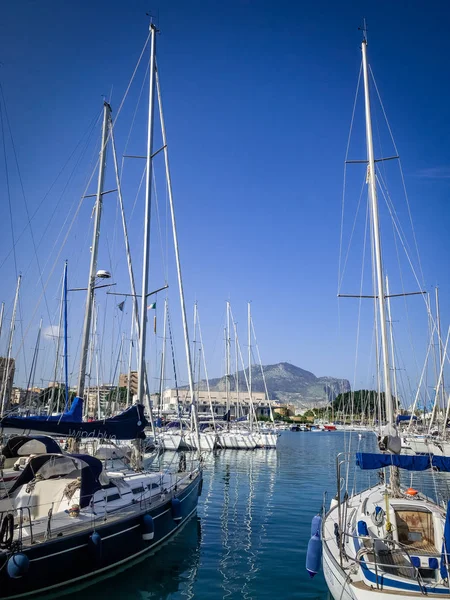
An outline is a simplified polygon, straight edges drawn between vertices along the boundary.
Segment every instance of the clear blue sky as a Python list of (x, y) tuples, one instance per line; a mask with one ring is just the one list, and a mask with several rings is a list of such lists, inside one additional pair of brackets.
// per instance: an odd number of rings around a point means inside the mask
[[(448, 242), (450, 169), (448, 2), (271, 2), (246, 0), (226, 2), (118, 2), (114, 0), (72, 3), (30, 0), (5, 4), (0, 23), (0, 74), (30, 214), (34, 212), (70, 155), (101, 110), (102, 95), (110, 96), (114, 111), (122, 97), (147, 34), (147, 9), (159, 15), (158, 59), (161, 75), (188, 307), (198, 299), (210, 374), (221, 375), (225, 300), (230, 299), (239, 325), (244, 326), (247, 300), (251, 300), (263, 363), (288, 361), (320, 375), (354, 378), (356, 301), (348, 301), (339, 309), (336, 301), (343, 167), (348, 133), (361, 56), (359, 26), (364, 15), (368, 21), (370, 60), (402, 160), (427, 289), (440, 285), (443, 329), (449, 320)], [(17, 270), (23, 273), (22, 326), (28, 333), (24, 344), (29, 363), (40, 315), (46, 327), (57, 322), (58, 286), (64, 258), (68, 258), (72, 286), (86, 285), (92, 202), (85, 202), (47, 288), (48, 311), (43, 302), (34, 310), (41, 290), (29, 229), (17, 244)], [(99, 132), (98, 124), (61, 199), (76, 159), (72, 159), (32, 221), (40, 264), (46, 279), (60, 245), (55, 240), (73, 203), (77, 203), (95, 161)], [(26, 215), (10, 141), (6, 140), (16, 238), (25, 225)], [(0, 263), (12, 247), (3, 156), (0, 161), (1, 217)], [(139, 75), (116, 131), (119, 153), (123, 152), (143, 75)], [(10, 316), (16, 270), (12, 256), (0, 267), (1, 295)], [(425, 351), (424, 304), (414, 298), (410, 307), (411, 326), (417, 324), (417, 355), (420, 362)], [(84, 296), (71, 298), (71, 357), (76, 354)], [(114, 252), (115, 197), (106, 201), (103, 242)], [(145, 114), (140, 115), (130, 136), (128, 152), (145, 153)], [(358, 291), (360, 248), (354, 246), (343, 291)], [(138, 204), (130, 223), (133, 251), (137, 253), (142, 233), (142, 204)], [(364, 153), (363, 108), (358, 102), (353, 159)], [(118, 290), (129, 291), (124, 260), (118, 243), (112, 264), (121, 263), (114, 274)], [(124, 182), (127, 190), (127, 211), (131, 211), (137, 184), (130, 182), (141, 166), (126, 164)], [(348, 233), (361, 182), (361, 169), (354, 167), (347, 225)], [(370, 310), (365, 307), (361, 354), (370, 352)], [(364, 357), (357, 371), (356, 385), (365, 385), (372, 374)], [(399, 329), (406, 320), (402, 300), (393, 306)], [(406, 343), (403, 356), (405, 367), (414, 367), (413, 353)], [(53, 347), (46, 341), (46, 363), (40, 367), (48, 373)], [(159, 287), (161, 278), (156, 268), (149, 287)], [(407, 229), (407, 214), (401, 197), (400, 219)], [(22, 358), (18, 382), (25, 381)], [(120, 315), (112, 317), (117, 336)], [(129, 305), (122, 326), (128, 331)], [(182, 365), (182, 344), (178, 344), (178, 363)], [(111, 171), (106, 187), (115, 187)], [(108, 257), (108, 250), (100, 251), (105, 263)], [(172, 306), (176, 307), (174, 276)], [(5, 331), (1, 340), (2, 351), (6, 344)], [(387, 241), (389, 255), (396, 251)]]

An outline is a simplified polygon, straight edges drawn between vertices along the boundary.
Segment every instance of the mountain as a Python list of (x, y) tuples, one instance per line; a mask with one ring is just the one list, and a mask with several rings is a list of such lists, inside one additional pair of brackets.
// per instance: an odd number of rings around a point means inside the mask
[[(312, 373), (291, 364), (283, 362), (278, 364), (262, 366), (270, 399), (283, 403), (295, 404), (298, 409), (307, 409), (313, 405), (321, 406), (334, 400), (339, 393), (351, 391), (349, 380), (326, 376), (322, 377), (317, 377)], [(252, 389), (256, 392), (265, 392), (264, 383), (260, 366), (252, 365)], [(209, 381), (211, 391), (226, 391), (226, 376)], [(239, 371), (238, 376), (239, 390), (246, 390), (244, 371)], [(230, 390), (235, 391), (235, 375), (230, 375)], [(206, 390), (206, 381), (201, 381), (200, 390)]]

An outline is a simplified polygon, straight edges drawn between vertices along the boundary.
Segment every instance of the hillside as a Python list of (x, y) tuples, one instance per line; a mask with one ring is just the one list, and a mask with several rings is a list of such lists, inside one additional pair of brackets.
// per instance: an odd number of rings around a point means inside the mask
[[(295, 404), (299, 409), (308, 408), (312, 405), (320, 406), (335, 399), (338, 394), (350, 391), (351, 387), (349, 381), (328, 376), (317, 377), (312, 373), (288, 363), (279, 363), (277, 364), (263, 366), (264, 373), (270, 398), (279, 402)], [(255, 392), (265, 392), (260, 366), (252, 365), (252, 387)], [(226, 376), (222, 377), (210, 380), (210, 388), (214, 391), (226, 391)], [(245, 375), (241, 370), (238, 374), (239, 390), (246, 390)], [(235, 391), (235, 375), (230, 375), (230, 390)], [(206, 381), (201, 381), (200, 390), (206, 390)]]

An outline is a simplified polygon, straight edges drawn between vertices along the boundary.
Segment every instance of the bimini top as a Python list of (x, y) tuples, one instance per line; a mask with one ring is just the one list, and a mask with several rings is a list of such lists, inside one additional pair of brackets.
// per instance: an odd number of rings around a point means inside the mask
[(100, 460), (89, 455), (65, 454), (44, 454), (32, 458), (14, 483), (9, 492), (10, 495), (22, 486), (27, 484), (39, 476), (39, 479), (44, 480), (72, 475), (81, 479), (80, 498), (80, 507), (83, 508), (89, 505), (91, 499), (94, 493), (99, 490), (102, 486), (99, 479), (102, 472), (102, 464)]
[(4, 447), (2, 448), (1, 453), (5, 458), (15, 458), (23, 456), (28, 456), (32, 454), (36, 454), (61, 453), (61, 449), (57, 442), (52, 438), (48, 436), (15, 436), (10, 438)]
[(450, 472), (450, 457), (430, 455), (405, 455), (369, 453), (358, 452), (356, 455), (356, 465), (364, 470), (379, 469), (384, 467), (395, 466), (410, 471), (424, 471), (433, 468), (440, 471)]

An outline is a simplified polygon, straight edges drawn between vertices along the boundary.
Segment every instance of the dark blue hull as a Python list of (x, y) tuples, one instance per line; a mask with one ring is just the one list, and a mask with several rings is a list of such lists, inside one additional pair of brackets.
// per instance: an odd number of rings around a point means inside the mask
[[(89, 578), (105, 574), (111, 569), (132, 561), (153, 550), (165, 541), (173, 534), (196, 512), (198, 500), (201, 491), (202, 475), (198, 474), (192, 481), (177, 497), (181, 501), (174, 514), (171, 498), (154, 509), (140, 510), (138, 502), (131, 516), (114, 520), (114, 515), (109, 515), (107, 523), (98, 522), (94, 528), (101, 538), (101, 544), (93, 545), (90, 537), (93, 530), (87, 530), (66, 537), (62, 536), (43, 543), (24, 547), (21, 552), (29, 558), (29, 568), (26, 574), (17, 579), (9, 577), (6, 564), (12, 553), (3, 551), (0, 557), (0, 599), (12, 598), (53, 591), (60, 587), (80, 583)], [(151, 515), (154, 523), (154, 536), (152, 540), (144, 540), (143, 536), (146, 532), (143, 520), (145, 514)]]

